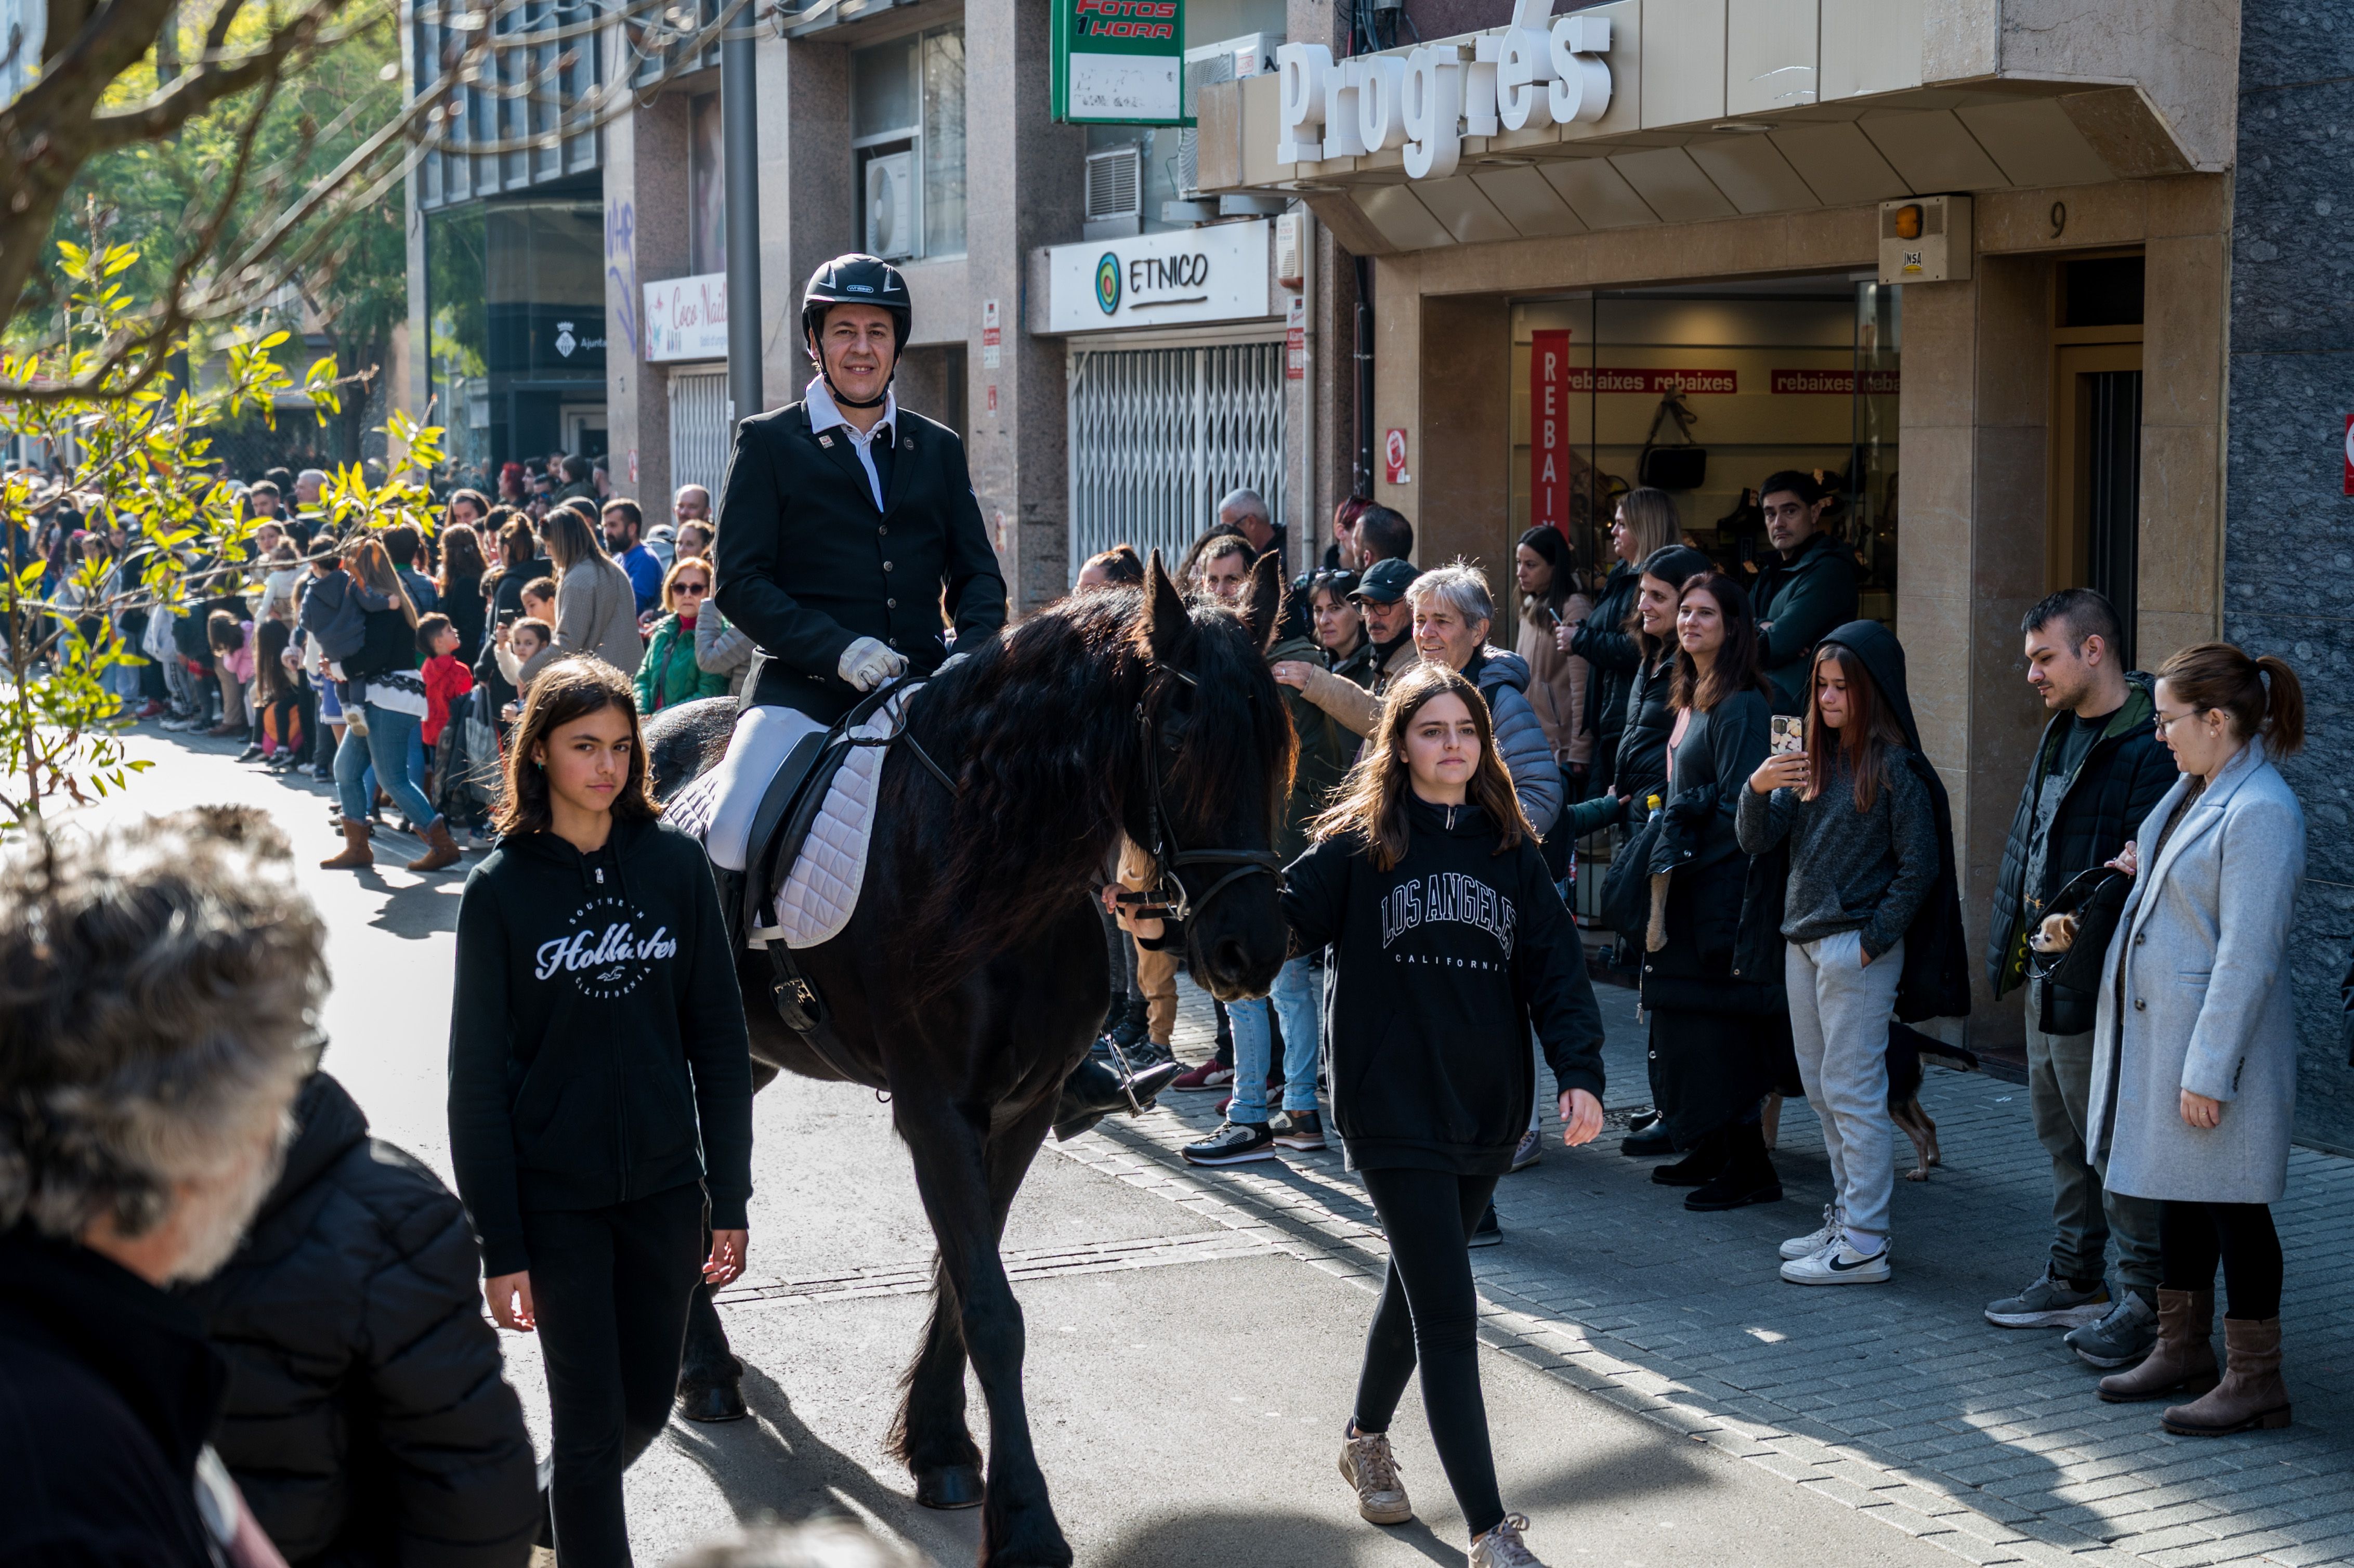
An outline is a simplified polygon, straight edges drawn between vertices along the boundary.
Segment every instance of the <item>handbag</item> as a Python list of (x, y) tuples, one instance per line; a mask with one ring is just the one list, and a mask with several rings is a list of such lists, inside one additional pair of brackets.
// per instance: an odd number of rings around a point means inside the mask
[(1650, 862), (1664, 821), (1661, 813), (1654, 812), (1642, 822), (1630, 830), (1609, 863), (1604, 878), (1600, 908), (1603, 924), (1638, 951), (1643, 948), (1651, 916)]
[(2105, 957), (2134, 882), (2126, 873), (2100, 866), (2087, 869), (2067, 882), (2044, 908), (2044, 916), (2073, 912), (2078, 916), (2078, 930), (2072, 945), (2064, 953), (2029, 952), (2029, 973), (2040, 985), (2039, 1028), (2047, 1034), (2066, 1035), (2088, 1033), (2095, 1027), (2099, 990)]
[[(1638, 461), (1638, 479), (1641, 485), (1666, 490), (1698, 489), (1705, 480), (1707, 449), (1693, 442), (1690, 429), (1699, 417), (1684, 406), (1681, 390), (1670, 390), (1661, 397)], [(1683, 444), (1670, 446), (1657, 444), (1661, 421), (1671, 417)]]

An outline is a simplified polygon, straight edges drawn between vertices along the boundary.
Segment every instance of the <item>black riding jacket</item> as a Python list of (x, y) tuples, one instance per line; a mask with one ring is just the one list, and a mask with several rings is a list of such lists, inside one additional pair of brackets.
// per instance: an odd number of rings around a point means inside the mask
[(872, 637), (902, 653), (916, 674), (931, 673), (947, 657), (940, 639), (943, 595), (958, 637), (993, 634), (1006, 623), (1006, 587), (973, 492), (961, 441), (946, 428), (900, 408), (888, 448), (880, 436), (874, 455), (887, 503), (879, 512), (854, 445), (839, 429), (813, 433), (806, 403), (798, 403), (741, 421), (720, 501), (715, 557), (715, 600), (729, 622), (752, 636), (762, 654), (747, 683), (746, 702), (792, 707), (832, 724), (860, 694), (837, 673), (842, 653), (860, 637)]

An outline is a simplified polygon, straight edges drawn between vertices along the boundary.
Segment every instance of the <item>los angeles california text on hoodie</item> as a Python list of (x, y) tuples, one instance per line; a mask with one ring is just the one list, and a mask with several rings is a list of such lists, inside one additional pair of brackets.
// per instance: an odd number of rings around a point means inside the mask
[(607, 845), (588, 855), (548, 832), (507, 838), (470, 876), (460, 910), (448, 1103), (457, 1183), (480, 1237), (488, 1275), (527, 1268), (521, 1212), (605, 1208), (705, 1178), (714, 1228), (744, 1229), (749, 1190), (751, 1075), (745, 1023), (711, 872), (703, 852), (688, 836), (657, 822), (616, 818)]
[(1526, 1126), (1535, 1088), (1528, 1043), (1532, 1022), (1559, 1088), (1603, 1093), (1602, 1029), (1577, 937), (1534, 843), (1498, 855), (1499, 829), (1478, 807), (1437, 807), (1414, 798), (1408, 801), (1409, 845), (1397, 866), (1380, 871), (1356, 839), (1335, 837), (1320, 843), (1288, 867), (1283, 906), (1301, 951), (1332, 945), (1328, 1024), (1334, 1122), (1355, 1168), (1421, 1168), (1466, 1174), (1502, 1173)]

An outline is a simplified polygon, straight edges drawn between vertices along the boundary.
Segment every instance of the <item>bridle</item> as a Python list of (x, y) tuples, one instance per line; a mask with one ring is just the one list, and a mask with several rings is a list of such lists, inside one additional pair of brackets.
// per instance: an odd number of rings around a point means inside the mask
[[(1284, 885), (1281, 858), (1272, 851), (1228, 849), (1184, 849), (1178, 842), (1163, 798), (1161, 773), (1158, 764), (1161, 739), (1156, 698), (1161, 687), (1161, 677), (1169, 676), (1198, 689), (1198, 682), (1186, 671), (1155, 662), (1135, 711), (1142, 744), (1146, 776), (1147, 850), (1154, 863), (1153, 884), (1144, 891), (1117, 895), (1117, 898), (1132, 915), (1186, 922), (1202, 913), (1217, 895), (1244, 878), (1262, 874), (1274, 877), (1279, 893)], [(1196, 898), (1190, 895), (1179, 873), (1187, 866), (1224, 866), (1230, 868)]]

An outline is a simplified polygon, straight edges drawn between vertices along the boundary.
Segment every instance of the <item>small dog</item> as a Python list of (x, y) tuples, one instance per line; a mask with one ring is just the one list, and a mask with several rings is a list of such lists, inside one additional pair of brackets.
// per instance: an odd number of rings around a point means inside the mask
[(2072, 949), (2080, 927), (2079, 916), (2073, 911), (2048, 916), (2030, 937), (2030, 946), (2036, 952), (2050, 955), (2063, 954)]
[[(1936, 1125), (1918, 1098), (1924, 1077), (1923, 1055), (1935, 1055), (1959, 1071), (1977, 1071), (1979, 1065), (1974, 1052), (1946, 1044), (1903, 1023), (1892, 1022), (1886, 1055), (1889, 1086), (1887, 1107), (1891, 1118), (1915, 1149), (1917, 1167), (1903, 1174), (1907, 1181), (1927, 1181), (1930, 1169), (1942, 1164)], [(1763, 1107), (1764, 1139), (1770, 1150), (1778, 1143), (1778, 1123), (1783, 1096), (1769, 1092)]]

